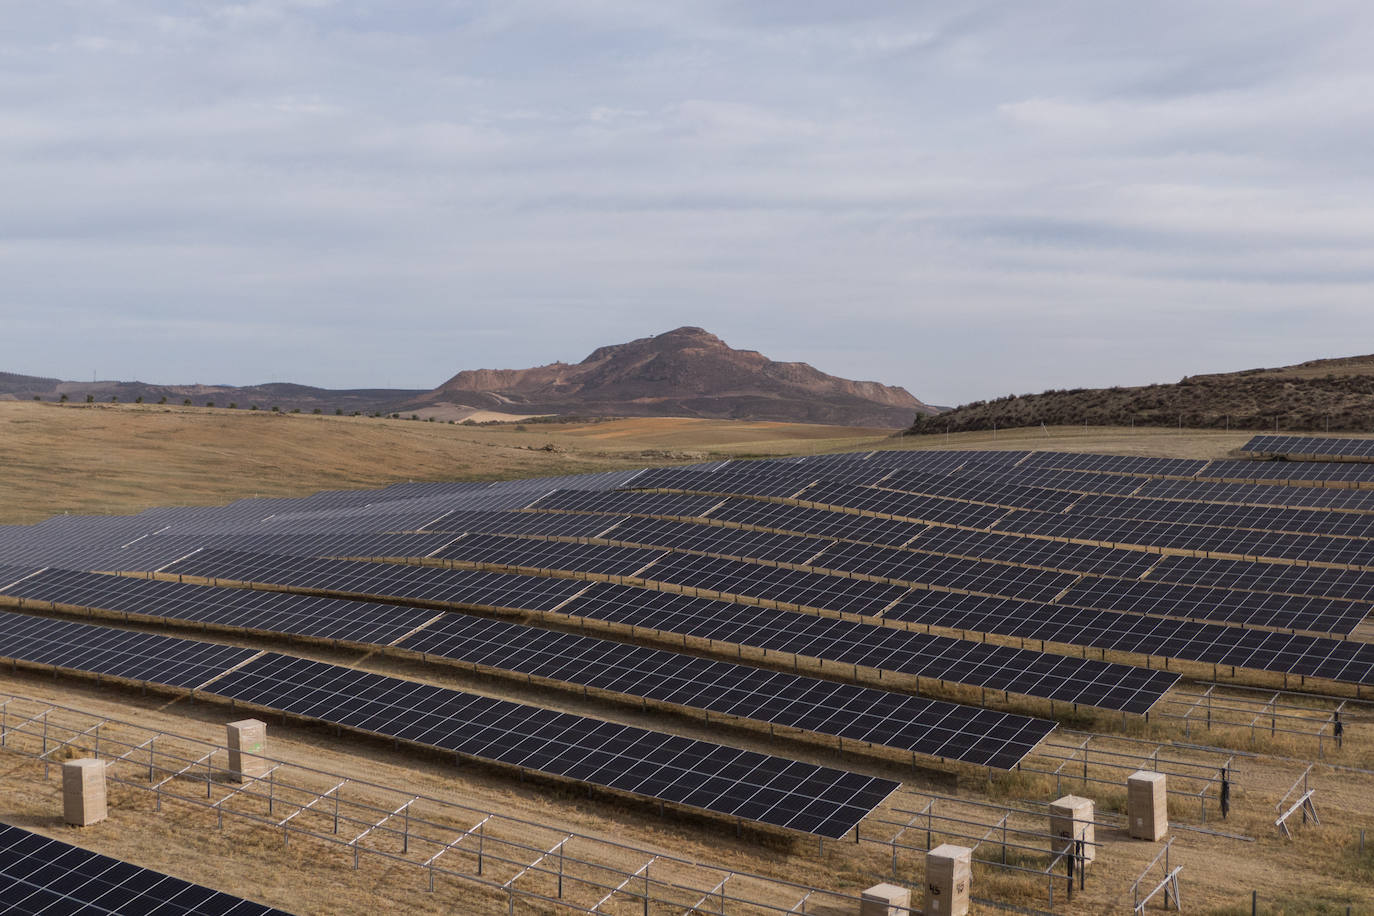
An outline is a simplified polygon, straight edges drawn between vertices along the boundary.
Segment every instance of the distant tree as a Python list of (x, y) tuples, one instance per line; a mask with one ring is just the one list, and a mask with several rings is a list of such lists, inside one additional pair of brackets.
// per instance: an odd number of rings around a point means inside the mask
[(391, 416), (392, 419), (399, 419), (400, 415), (397, 413), (392, 413)]
[(432, 416), (426, 418), (427, 422), (435, 422), (435, 418)]
[[(335, 413), (336, 416), (344, 416), (344, 411), (340, 408), (336, 408)], [(356, 416), (356, 411), (355, 414)]]
[(279, 412), (280, 410), (279, 406), (275, 405), (273, 405), (271, 409), (272, 412)]
[(322, 413), (322, 410), (317, 407), (312, 410), (312, 414), (318, 415)]
[(59, 403), (65, 403), (69, 400), (69, 396), (65, 393), (62, 393), (59, 398)]
[(158, 402), (158, 404), (166, 404), (167, 402), (167, 398), (164, 394), (164, 396), (162, 396)]
[(113, 396), (112, 395), (110, 400), (113, 404), (114, 403), (118, 402), (119, 399), (117, 395)]
[(417, 414), (412, 414), (409, 419), (413, 421), (418, 420), (419, 420), (419, 418)]
[(237, 409), (237, 403), (235, 402), (230, 402), (228, 406), (229, 409)]
[(211, 400), (206, 402), (206, 407), (213, 408), (215, 405), (214, 401)]
[(461, 425), (474, 427), (479, 424), (473, 419), (469, 418), (464, 420), (463, 420)]
[(135, 397), (135, 403), (140, 404), (144, 403), (144, 399), (142, 395)]
[(32, 397), (34, 401), (41, 401), (41, 396), (36, 394)]
[(94, 402), (94, 395), (88, 394), (85, 399), (85, 402), (89, 404)]
[(300, 413), (300, 408), (292, 408), (290, 412), (293, 414), (297, 414)]
[(253, 404), (249, 407), (250, 411), (256, 411), (259, 409), (257, 404)]
[(183, 405), (186, 406), (190, 406), (193, 404), (192, 403), (191, 399), (187, 398), (183, 400)]

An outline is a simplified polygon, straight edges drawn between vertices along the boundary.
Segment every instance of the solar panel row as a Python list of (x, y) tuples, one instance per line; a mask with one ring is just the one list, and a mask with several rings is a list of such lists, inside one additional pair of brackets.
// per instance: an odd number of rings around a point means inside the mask
[(685, 738), (297, 658), (269, 654), (230, 673), (212, 685), (215, 695), (338, 725), (746, 820), (833, 838), (846, 834), (900, 785), (895, 782)]
[(1374, 684), (1374, 644), (1236, 627), (1098, 611), (1006, 599), (922, 591), (903, 601), (885, 616), (893, 619), (974, 632), (982, 632), (1125, 652), (1316, 677), (1357, 684)]
[(400, 648), (635, 697), (825, 734), (921, 754), (1010, 769), (1054, 728), (1051, 722), (975, 708), (594, 638), (453, 614), (399, 643)]
[(79, 623), (0, 612), (0, 658), (184, 688), (196, 688), (225, 698), (403, 740), (762, 823), (834, 837), (842, 836), (897, 787), (898, 783), (708, 743), (283, 655)]
[(56, 914), (80, 914), (86, 916), (142, 916), (149, 914), (167, 916), (270, 916), (281, 911), (45, 837), (17, 827), (0, 823), (0, 911), (10, 916), (52, 916)]
[(844, 665), (887, 670), (913, 676), (1140, 714), (1148, 710), (1178, 678), (1163, 672), (896, 629), (769, 608), (747, 608), (711, 599), (599, 583), (563, 608), (560, 613), (619, 625), (801, 656)]
[(1262, 559), (1370, 567), (1374, 567), (1374, 552), (1369, 541), (1317, 535), (1244, 531), (1206, 525), (1104, 518), (1091, 516), (1014, 513), (997, 525), (998, 532), (1089, 542), (1116, 547), (1128, 546), (1142, 549), (1188, 551), (1200, 556), (1217, 556), (1230, 559)]
[(49, 569), (1, 591), (2, 596), (112, 612), (348, 642), (389, 645), (436, 615), (435, 611), (358, 601), (259, 590), (222, 588), (194, 584)]
[(1053, 728), (1051, 723), (896, 694), (506, 622), (449, 614), (416, 632), (435, 617), (435, 611), (273, 592), (221, 588), (51, 569), (21, 583), (18, 593), (26, 598), (137, 616), (215, 623), (258, 631), (387, 645), (467, 663), (647, 699), (848, 738), (922, 754), (1005, 768), (1012, 766)]
[(1374, 459), (1374, 439), (1262, 435), (1252, 438), (1240, 451), (1258, 455), (1313, 456)]
[(1342, 513), (1308, 509), (1286, 509), (1125, 497), (1085, 496), (1073, 508), (1070, 514), (1141, 520), (1174, 522), (1291, 533), (1303, 533), (1362, 538), (1374, 537), (1374, 515)]
[(206, 550), (166, 567), (165, 573), (183, 576), (281, 586), (346, 595), (380, 595), (420, 602), (540, 611), (552, 610), (588, 586), (581, 580), (456, 569)]

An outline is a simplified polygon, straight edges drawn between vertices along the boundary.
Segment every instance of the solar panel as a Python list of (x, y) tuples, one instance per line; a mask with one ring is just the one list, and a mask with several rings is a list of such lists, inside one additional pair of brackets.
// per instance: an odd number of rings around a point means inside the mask
[(834, 507), (874, 512), (909, 520), (954, 525), (970, 528), (985, 528), (994, 524), (1006, 515), (1008, 510), (998, 507), (991, 507), (937, 497), (930, 497), (849, 485), (825, 484), (806, 490), (797, 497), (799, 502), (821, 508)]
[(182, 621), (350, 642), (388, 645), (435, 616), (435, 611), (278, 592), (227, 588), (50, 569), (0, 591), (0, 595), (41, 602)]
[(900, 547), (927, 529), (925, 525), (904, 521), (877, 518), (841, 512), (741, 499), (729, 499), (708, 514), (709, 519), (828, 538), (838, 538)]
[(1097, 496), (1084, 496), (1073, 508), (1070, 514), (1207, 525), (1268, 531), (1368, 538), (1374, 537), (1374, 515), (1332, 512), (1312, 509), (1290, 509), (1153, 499)]
[(1317, 508), (1335, 511), (1374, 512), (1374, 490), (1343, 487), (1287, 486), (1268, 484), (1239, 483), (1187, 480), (1150, 480), (1142, 484), (1134, 495), (1142, 497), (1285, 508)]
[(1181, 618), (1223, 621), (1249, 626), (1260, 626), (1328, 633), (1349, 634), (1367, 615), (1370, 605), (1317, 597), (1281, 595), (1155, 582), (1088, 578), (1068, 590), (1057, 603), (1072, 606), (1143, 613)]
[(428, 529), (456, 533), (523, 535), (554, 537), (593, 537), (616, 523), (616, 519), (600, 514), (577, 514), (530, 512), (494, 512), (458, 511), (446, 515)]
[(768, 608), (744, 607), (710, 599), (599, 583), (564, 607), (559, 613), (626, 626), (796, 655), (841, 664), (887, 670), (914, 676), (1135, 713), (1144, 713), (1177, 681), (1177, 675), (1094, 660), (1057, 655)]
[(254, 554), (208, 550), (166, 567), (166, 574), (248, 583), (283, 586), (348, 596), (383, 596), (439, 605), (452, 604), (537, 611), (552, 610), (588, 586), (586, 582), (570, 579), (381, 563)]
[(1311, 460), (1333, 460), (1340, 459), (1374, 461), (1374, 440), (1366, 438), (1345, 438), (1261, 435), (1253, 438), (1239, 450), (1257, 456), (1281, 456)]
[(864, 615), (877, 614), (908, 590), (904, 587), (782, 568), (763, 566), (742, 561), (690, 555), (670, 555), (656, 563), (643, 576), (648, 580), (726, 596), (739, 596), (785, 605), (801, 606)]
[(1085, 453), (1034, 452), (1019, 465), (1025, 468), (1051, 468), (1063, 470), (1081, 470), (1155, 477), (1192, 477), (1210, 463), (1204, 460), (1134, 456), (1104, 455)]
[(461, 615), (450, 615), (399, 643), (400, 648), (634, 697), (805, 730), (932, 756), (1009, 769), (1054, 729), (1051, 722), (932, 700), (577, 635)]
[(981, 503), (1051, 512), (1058, 512), (1068, 508), (1079, 498), (1077, 494), (1001, 481), (981, 474), (976, 477), (956, 476), (934, 476), (922, 473), (900, 472), (885, 478), (872, 485), (881, 489), (972, 501)]
[(475, 564), (536, 569), (564, 570), (610, 576), (630, 576), (664, 555), (664, 551), (622, 546), (581, 544), (558, 541), (533, 540), (497, 535), (466, 535), (433, 554), (436, 559)]
[(1080, 579), (1079, 575), (927, 554), (868, 545), (841, 543), (828, 548), (811, 562), (817, 568), (875, 576), (897, 583), (913, 584), (1050, 600)]
[(1175, 556), (1165, 556), (1151, 572), (1149, 579), (1188, 585), (1200, 585), (1281, 593), (1304, 594), (1368, 602), (1374, 601), (1374, 572), (1218, 559)]
[(302, 659), (269, 654), (226, 675), (211, 687), (216, 695), (338, 725), (745, 820), (832, 838), (844, 836), (898, 787), (900, 783), (690, 739)]
[(909, 548), (919, 551), (1107, 576), (1137, 578), (1160, 561), (1158, 556), (1144, 552), (1069, 543), (988, 532), (980, 532), (949, 528), (932, 527), (909, 544)]
[(699, 517), (721, 500), (717, 497), (690, 494), (623, 491), (605, 492), (595, 491), (561, 490), (546, 495), (531, 503), (527, 508), (549, 511), (612, 513), (626, 515)]
[(1304, 485), (1324, 485), (1338, 484), (1346, 486), (1374, 487), (1374, 465), (1351, 462), (1311, 462), (1231, 460), (1211, 462), (1197, 474), (1197, 478), (1218, 481)]
[(1326, 536), (1247, 531), (1192, 524), (1114, 519), (1090, 516), (1014, 513), (998, 524), (997, 531), (1076, 540), (1116, 547), (1130, 546), (1142, 549), (1189, 551), (1201, 556), (1219, 556), (1223, 558), (1288, 560), (1359, 566), (1374, 566), (1374, 554), (1369, 541)]
[(601, 535), (608, 540), (677, 550), (711, 553), (775, 563), (802, 564), (832, 542), (821, 538), (756, 531), (737, 528), (659, 519), (632, 518), (621, 522)]
[(887, 613), (887, 618), (962, 630), (1209, 663), (1288, 674), (1299, 674), (1355, 684), (1374, 684), (1374, 644), (1230, 626), (1083, 609), (1009, 599), (938, 592), (917, 592)]
[(0, 824), (0, 911), (11, 916), (48, 916), (71, 913), (86, 916), (142, 916), (153, 913), (163, 916), (207, 916), (268, 916), (284, 912), (36, 834), (18, 827)]
[(196, 688), (232, 666), (243, 662), (257, 654), (256, 650), (198, 642), (153, 634), (113, 629), (72, 621), (40, 618), (0, 610), (0, 658), (34, 664), (84, 671), (141, 682), (157, 683), (179, 688)]
[(977, 468), (961, 472), (959, 476), (972, 480), (982, 480), (1061, 491), (1083, 493), (1097, 493), (1111, 495), (1130, 495), (1149, 482), (1149, 478), (1093, 471), (1069, 470), (1035, 467), (1000, 467), (993, 469)]

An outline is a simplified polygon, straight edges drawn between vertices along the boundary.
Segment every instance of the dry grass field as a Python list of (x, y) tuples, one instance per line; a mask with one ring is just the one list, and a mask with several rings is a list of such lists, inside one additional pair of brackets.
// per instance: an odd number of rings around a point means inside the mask
[[(487, 479), (584, 472), (732, 455), (762, 456), (872, 448), (1036, 448), (1166, 456), (1225, 457), (1250, 434), (1073, 427), (892, 439), (888, 431), (674, 419), (479, 427), (408, 421), (126, 405), (65, 406), (0, 402), (1, 523), (29, 523), (57, 513), (130, 513), (154, 505), (219, 503), (250, 495), (302, 496), (321, 489), (380, 486), (402, 480)], [(777, 740), (756, 729), (657, 714), (601, 699), (372, 653), (210, 633), (196, 637), (271, 648), (404, 677), (759, 749), (903, 780), (904, 786), (864, 829), (881, 839), (929, 801), (928, 793), (1019, 809), (1072, 792), (1097, 798), (1100, 812), (1110, 817), (1122, 805), (1125, 773), (1107, 767), (1111, 752), (1138, 755), (1160, 747), (1168, 759), (1212, 768), (1234, 753), (1237, 789), (1227, 821), (1175, 800), (1172, 863), (1182, 865), (1183, 904), (1189, 913), (1248, 914), (1253, 890), (1263, 914), (1374, 912), (1374, 707), (1347, 712), (1344, 747), (1325, 741), (1311, 778), (1323, 824), (1295, 826), (1293, 839), (1281, 838), (1273, 826), (1275, 804), (1318, 752), (1316, 739), (1236, 727), (1203, 730), (1157, 716), (1147, 723), (1059, 710), (1064, 727), (1095, 733), (1093, 775), (1120, 779), (1121, 789), (1074, 779), (1023, 773), (994, 778), (969, 768), (927, 769), (800, 739)], [(299, 913), (507, 913), (505, 896), (445, 878), (431, 894), (423, 870), (396, 860), (362, 856), (357, 870), (347, 849), (227, 817), (223, 829), (205, 808), (169, 803), (159, 814), (145, 789), (115, 787), (110, 821), (82, 831), (60, 826), (60, 779), (17, 749), (0, 749), (0, 819)], [(718, 822), (657, 812), (622, 800), (531, 782), (318, 727), (270, 718), (270, 754), (285, 761), (486, 811), (493, 810), (634, 848), (616, 855), (627, 873), (644, 864), (638, 849), (850, 895), (891, 875), (891, 853), (878, 842), (811, 843), (733, 829)], [(5, 669), (0, 672), (0, 692), (204, 740), (222, 743), (224, 722), (245, 714), (214, 703)], [(1160, 847), (1107, 828), (1084, 891), (1065, 904), (1061, 880), (1051, 909), (1044, 881), (976, 866), (975, 894), (1040, 912), (1129, 913), (1130, 885)], [(709, 872), (660, 863), (659, 879), (697, 886)], [(920, 890), (920, 856), (903, 852), (897, 864), (901, 880)], [(622, 893), (599, 911), (612, 914), (642, 913), (640, 902)], [(817, 897), (804, 912), (837, 916), (847, 912)], [(777, 893), (784, 908), (802, 897), (756, 881), (756, 893)], [(1294, 698), (1320, 720), (1334, 701)], [(973, 820), (987, 815), (943, 801), (944, 810)], [(531, 830), (522, 839), (547, 850), (550, 834)], [(1268, 695), (1240, 689), (1236, 704), (1259, 703)], [(560, 912), (516, 899), (513, 912)], [(1179, 704), (1200, 687), (1186, 679), (1176, 690)], [(652, 913), (690, 912), (694, 899), (673, 909), (655, 906)], [(1083, 736), (1061, 732), (1057, 744), (1076, 745)], [(1036, 816), (1018, 815), (1018, 824), (1039, 829)], [(89, 751), (89, 736), (62, 754)], [(1363, 856), (1358, 850), (1359, 830), (1370, 831)], [(484, 875), (499, 884), (516, 870)], [(923, 845), (924, 829), (906, 838)], [(979, 855), (997, 857), (995, 843)]]
[(131, 514), (153, 506), (219, 504), (246, 497), (300, 497), (320, 490), (379, 487), (402, 481), (497, 479), (565, 474), (731, 457), (763, 457), (878, 448), (1037, 448), (1167, 456), (1219, 457), (1247, 441), (1249, 434), (1073, 427), (893, 439), (889, 430), (759, 422), (663, 418), (640, 418), (586, 423), (467, 426), (404, 420), (134, 404), (65, 405), (0, 401), (0, 467), (4, 474), (4, 499), (0, 503), (0, 524), (31, 524), (57, 514)]

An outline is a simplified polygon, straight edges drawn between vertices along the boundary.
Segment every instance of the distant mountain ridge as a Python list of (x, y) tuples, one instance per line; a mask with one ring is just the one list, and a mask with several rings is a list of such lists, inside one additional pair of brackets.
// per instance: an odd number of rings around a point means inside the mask
[(736, 350), (702, 328), (684, 327), (662, 334), (598, 348), (578, 364), (557, 363), (525, 369), (478, 369), (462, 371), (432, 390), (361, 389), (335, 390), (285, 383), (246, 386), (208, 385), (159, 385), (136, 381), (68, 381), (0, 372), (0, 399), (84, 400), (157, 403), (229, 406), (328, 412), (400, 412), (443, 420), (541, 416), (674, 416), (790, 422), (903, 429), (918, 415), (938, 412), (901, 388), (870, 381), (853, 381), (826, 374), (802, 362), (777, 362), (751, 350)]
[(720, 419), (745, 419), (898, 428), (908, 425), (917, 413), (935, 412), (904, 389), (870, 381), (853, 381), (828, 375), (803, 362), (774, 362), (756, 351), (733, 349), (715, 335), (696, 327), (683, 327), (663, 334), (599, 348), (578, 364), (556, 363), (525, 369), (483, 369), (462, 371), (433, 391), (402, 405), (404, 411), (445, 406), (525, 414), (603, 416), (681, 416)]
[(232, 403), (243, 410), (255, 405), (266, 411), (275, 406), (285, 410), (364, 412), (386, 411), (400, 401), (422, 394), (423, 390), (371, 389), (332, 390), (288, 383), (272, 383), (249, 386), (191, 384), (187, 385), (163, 385), (134, 381), (68, 381), (0, 372), (0, 400), (58, 400), (65, 394), (70, 402), (82, 403), (88, 396), (103, 403), (115, 399), (126, 404), (142, 398), (146, 403), (157, 403), (163, 398), (174, 405), (189, 400), (196, 406), (214, 405), (225, 408)]
[(965, 404), (943, 413), (935, 421), (920, 416), (907, 433), (922, 434), (982, 430), (1040, 425), (1159, 426), (1212, 429), (1279, 429), (1285, 431), (1369, 431), (1374, 428), (1374, 355), (1312, 360), (1291, 366), (1189, 376), (1177, 382), (1133, 387), (1057, 390)]

